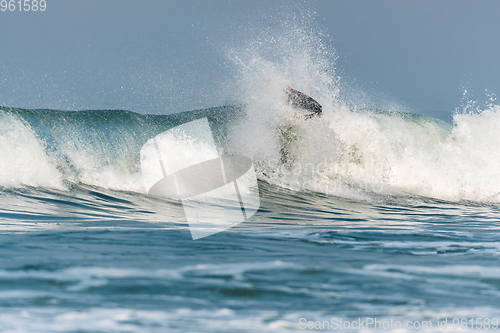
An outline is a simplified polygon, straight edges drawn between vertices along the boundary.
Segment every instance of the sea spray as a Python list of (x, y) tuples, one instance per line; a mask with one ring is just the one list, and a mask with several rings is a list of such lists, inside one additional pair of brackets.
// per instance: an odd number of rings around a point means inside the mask
[[(232, 128), (231, 147), (236, 152), (253, 157), (258, 167), (259, 176), (270, 183), (296, 190), (309, 190), (352, 198), (364, 199), (374, 192), (385, 194), (410, 194), (455, 201), (464, 200), (499, 202), (500, 174), (497, 168), (500, 152), (497, 132), (500, 127), (498, 107), (491, 103), (483, 110), (474, 114), (455, 114), (453, 126), (436, 119), (404, 112), (406, 108), (393, 105), (390, 112), (366, 107), (364, 96), (357, 94), (339, 94), (342, 90), (349, 89), (336, 74), (335, 50), (327, 47), (314, 29), (298, 24), (292, 20), (284, 20), (282, 28), (273, 31), (263, 30), (258, 37), (241, 46), (231, 48), (228, 56), (233, 62), (237, 73), (240, 102), (245, 105), (246, 117)], [(305, 120), (295, 118), (291, 107), (285, 103), (283, 89), (288, 85), (310, 95), (323, 105), (324, 115), (321, 119)], [(314, 168), (314, 172), (301, 172), (305, 165), (325, 165)]]

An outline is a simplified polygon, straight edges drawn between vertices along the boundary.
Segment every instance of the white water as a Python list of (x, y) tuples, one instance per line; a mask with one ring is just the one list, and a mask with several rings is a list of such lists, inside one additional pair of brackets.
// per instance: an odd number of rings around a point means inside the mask
[(63, 189), (62, 179), (62, 175), (53, 165), (43, 146), (36, 137), (28, 125), (12, 115), (8, 115), (0, 111), (0, 186), (13, 187), (20, 187), (23, 185), (47, 187), (59, 189)]
[[(307, 189), (350, 198), (369, 200), (371, 192), (384, 193), (406, 193), (453, 201), (468, 200), (487, 202), (500, 202), (500, 135), (500, 106), (491, 105), (478, 112), (454, 115), (452, 127), (432, 118), (405, 116), (403, 107), (384, 113), (360, 109), (366, 102), (355, 94), (342, 94), (342, 89), (347, 89), (335, 72), (335, 51), (327, 48), (315, 34), (300, 28), (287, 26), (279, 37), (268, 35), (266, 31), (255, 41), (232, 50), (229, 55), (237, 69), (239, 81), (238, 96), (247, 106), (248, 118), (235, 129), (233, 135), (233, 150), (250, 155), (260, 166), (260, 177), (272, 183), (298, 190)], [(288, 85), (313, 97), (323, 106), (324, 115), (321, 119), (301, 120), (293, 118), (294, 110), (285, 104), (283, 89)], [(279, 164), (280, 154), (280, 135), (278, 129), (292, 125), (299, 138), (289, 146), (295, 159), (293, 166), (287, 168)], [(351, 96), (347, 100), (339, 96)]]

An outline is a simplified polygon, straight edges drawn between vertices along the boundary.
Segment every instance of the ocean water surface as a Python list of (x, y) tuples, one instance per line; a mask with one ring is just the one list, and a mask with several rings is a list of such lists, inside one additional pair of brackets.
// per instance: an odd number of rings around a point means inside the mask
[[(285, 33), (228, 50), (228, 59), (234, 64), (237, 75), (233, 103), (208, 109), (164, 115), (150, 115), (121, 110), (65, 111), (0, 107), (0, 331), (7, 332), (256, 332), (348, 331), (370, 332), (379, 330), (440, 332), (447, 331), (491, 331), (498, 328), (500, 316), (500, 219), (500, 136), (500, 107), (492, 103), (481, 109), (456, 112), (451, 124), (394, 106), (382, 110), (345, 94), (330, 53), (319, 38), (297, 26)], [(146, 195), (139, 152), (148, 139), (180, 124), (207, 117), (219, 152), (252, 158), (258, 180), (260, 209), (247, 221), (225, 231), (193, 241), (181, 203)], [(323, 117), (306, 120), (293, 116), (295, 111), (283, 101), (283, 88), (289, 85), (314, 97), (323, 105)]]

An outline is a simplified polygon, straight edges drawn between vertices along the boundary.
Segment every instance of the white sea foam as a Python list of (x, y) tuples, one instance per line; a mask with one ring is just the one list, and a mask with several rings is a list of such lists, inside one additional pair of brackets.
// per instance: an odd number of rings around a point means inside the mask
[(0, 110), (0, 186), (11, 187), (19, 187), (23, 185), (46, 187), (60, 189), (64, 189), (62, 174), (56, 168), (47, 154), (43, 146), (28, 125), (13, 115), (7, 114)]
[[(363, 321), (363, 328), (348, 330), (356, 332), (378, 332), (373, 323), (368, 328), (365, 320), (369, 317), (383, 323), (399, 321), (402, 328), (390, 331), (405, 332), (414, 332), (416, 329), (406, 327), (408, 321), (432, 322), (432, 326), (426, 327), (425, 332), (440, 332), (448, 330), (454, 330), (453, 323), (454, 318), (490, 318), (498, 318), (498, 309), (485, 306), (466, 309), (449, 307), (433, 310), (422, 309), (418, 306), (403, 306), (395, 308), (388, 309), (387, 315), (381, 316), (351, 317), (345, 316), (341, 313), (331, 314), (321, 311), (282, 312), (274, 311), (236, 311), (225, 308), (206, 310), (183, 308), (168, 311), (160, 310), (144, 310), (129, 308), (102, 308), (94, 307), (78, 310), (57, 307), (47, 308), (30, 307), (21, 309), (17, 308), (2, 309), (0, 316), (0, 324), (5, 332), (61, 332), (76, 331), (137, 332), (251, 332), (305, 332), (304, 323), (312, 322), (317, 325), (326, 325), (325, 330), (332, 329), (332, 319), (336, 318), (345, 321)], [(458, 328), (462, 332), (488, 332), (492, 330), (490, 321), (490, 329), (478, 329), (479, 325), (474, 328)], [(448, 318), (446, 329), (437, 325), (438, 319), (441, 323), (446, 318)], [(366, 306), (366, 311), (370, 311), (370, 306)]]
[[(366, 200), (370, 192), (387, 193), (408, 193), (453, 201), (468, 200), (487, 202), (500, 202), (500, 172), (497, 167), (500, 162), (500, 136), (496, 135), (500, 127), (500, 106), (490, 105), (480, 113), (455, 115), (453, 126), (431, 118), (403, 113), (404, 107), (388, 112), (358, 109), (366, 103), (355, 94), (342, 94), (341, 89), (349, 89), (340, 83), (335, 70), (335, 51), (327, 48), (315, 34), (296, 26), (287, 26), (281, 34), (265, 32), (253, 41), (228, 53), (238, 71), (240, 100), (247, 105), (247, 119), (233, 129), (233, 149), (251, 156), (257, 161), (259, 176), (272, 183), (298, 190), (308, 189), (329, 194)], [(320, 119), (304, 120), (294, 118), (292, 108), (285, 104), (283, 89), (288, 85), (310, 95), (323, 105), (324, 116)], [(287, 149), (290, 157), (287, 168), (280, 165), (283, 136), (279, 132), (290, 127), (293, 134), (288, 133)], [(313, 173), (302, 172), (309, 165), (317, 166)]]
[(438, 267), (419, 266), (411, 265), (402, 265), (374, 264), (365, 266), (366, 270), (383, 272), (384, 271), (397, 271), (412, 274), (445, 276), (443, 275), (466, 277), (498, 279), (500, 278), (500, 268), (496, 267), (475, 265), (442, 265)]
[[(206, 276), (208, 275), (214, 277), (206, 283), (227, 285), (227, 276), (231, 276), (236, 280), (243, 280), (244, 273), (256, 270), (301, 270), (305, 267), (294, 263), (277, 261), (269, 262), (236, 263), (216, 264), (204, 264), (168, 269), (152, 269), (146, 270), (123, 268), (91, 267), (75, 267), (54, 271), (22, 271), (0, 270), (0, 281), (26, 279), (65, 281), (68, 285), (66, 286), (67, 291), (80, 291), (88, 288), (107, 285), (110, 279), (120, 279), (143, 278), (166, 280), (179, 280), (194, 277)], [(218, 282), (216, 280), (217, 276), (225, 277)]]
[(63, 332), (74, 331), (125, 332), (228, 332), (288, 332), (303, 331), (298, 328), (298, 314), (291, 314), (281, 315), (274, 311), (256, 311), (245, 313), (237, 313), (232, 310), (224, 308), (209, 310), (201, 310), (186, 308), (168, 311), (156, 310), (142, 310), (127, 308), (90, 308), (82, 310), (74, 310), (55, 307), (51, 309), (43, 308), (3, 309), (0, 315), (0, 325), (5, 332)]

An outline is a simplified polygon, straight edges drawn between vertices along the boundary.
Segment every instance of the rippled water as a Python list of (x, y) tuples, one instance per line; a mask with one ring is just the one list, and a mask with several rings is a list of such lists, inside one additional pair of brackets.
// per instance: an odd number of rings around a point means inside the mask
[(0, 324), (6, 332), (261, 332), (302, 331), (299, 320), (328, 322), (334, 317), (348, 320), (369, 317), (381, 320), (431, 320), (436, 331), (438, 318), (478, 317), (499, 318), (500, 271), (498, 260), (500, 249), (498, 206), (466, 202), (453, 203), (411, 196), (377, 196), (370, 203), (305, 192), (292, 192), (260, 181), (261, 209), (251, 220), (218, 234), (193, 242), (186, 224), (173, 216), (179, 216), (180, 205), (128, 192), (118, 192), (80, 185), (63, 192), (31, 188), (2, 190), (0, 208), (1, 227), (0, 244)]

